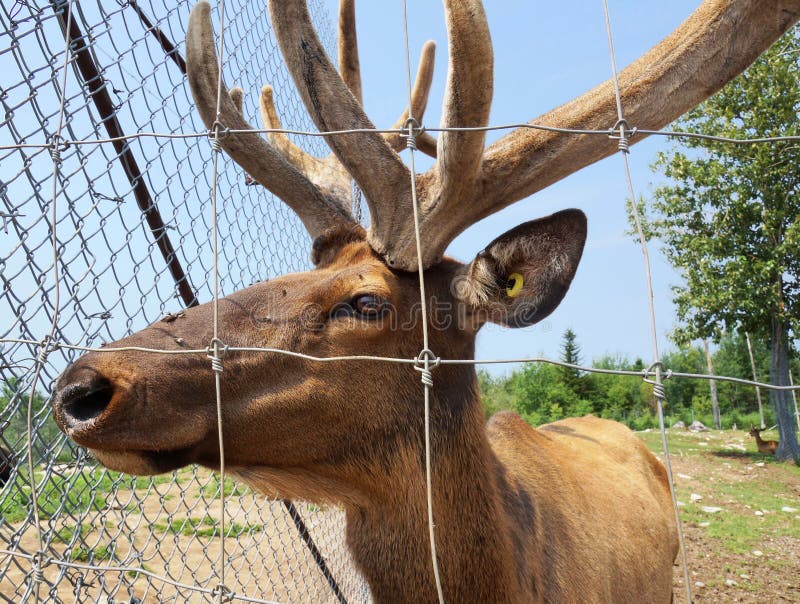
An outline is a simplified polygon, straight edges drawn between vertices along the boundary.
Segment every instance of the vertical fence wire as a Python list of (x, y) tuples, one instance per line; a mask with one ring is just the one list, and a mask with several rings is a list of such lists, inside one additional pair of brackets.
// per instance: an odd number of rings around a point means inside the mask
[(630, 151), (628, 139), (629, 126), (624, 117), (613, 39), (610, 15), (607, 0), (602, 0), (603, 11), (607, 36), (618, 121), (611, 130), (619, 130), (619, 148), (622, 159), (626, 184), (643, 257), (650, 323), (650, 330), (652, 342), (653, 362), (651, 367), (655, 372), (655, 379), (652, 383), (657, 406), (664, 461), (667, 475), (674, 513), (680, 556), (681, 556), (687, 604), (692, 602), (692, 592), (687, 558), (680, 515), (671, 464), (663, 408), (666, 394), (662, 381), (662, 365), (660, 361), (656, 323), (656, 317), (649, 251), (637, 205), (628, 157)]
[(423, 385), (426, 499), (431, 560), (438, 601), (445, 604), (436, 551), (435, 527), (433, 508), (432, 469), (430, 423), (430, 391), (433, 386), (431, 363), (436, 358), (429, 346), (427, 303), (421, 245), (415, 163), (416, 137), (419, 127), (413, 114), (411, 68), (409, 41), (409, 35), (406, 0), (402, 0), (404, 47), (407, 88), (408, 118), (407, 146), (410, 155), (409, 168), (418, 274), (420, 293), (422, 320), (423, 348), (418, 357), (419, 364), (415, 368), (420, 371)]
[[(35, 470), (33, 433), (33, 408), (36, 390), (51, 344), (54, 340), (58, 325), (60, 306), (60, 276), (58, 268), (59, 256), (58, 243), (58, 180), (61, 163), (61, 133), (64, 126), (64, 120), (67, 80), (67, 71), (70, 59), (70, 41), (66, 36), (56, 131), (52, 136), (50, 153), (53, 161), (50, 229), (53, 260), (52, 272), (54, 285), (52, 318), (49, 333), (43, 341), (37, 358), (27, 406), (26, 417), (28, 475), (31, 495), (31, 505), (36, 538), (37, 550), (32, 559), (29, 590), (22, 599), (26, 599), (31, 592), (35, 603), (40, 601), (40, 588), (43, 581), (42, 566), (45, 562), (44, 555), (44, 544), (42, 532)], [(66, 28), (69, 29), (72, 21), (72, 0), (67, 0), (66, 9)], [(61, 4), (62, 11), (65, 6)]]
[(218, 163), (221, 150), (220, 137), (221, 133), (220, 116), (220, 106), (222, 95), (225, 29), (225, 1), (219, 0), (219, 34), (217, 54), (218, 60), (218, 71), (215, 122), (213, 127), (211, 143), (213, 151), (211, 195), (213, 274), (213, 296), (212, 300), (213, 316), (213, 339), (210, 347), (213, 352), (211, 367), (214, 373), (217, 425), (219, 445), (219, 471), (221, 488), (219, 494), (220, 508), (219, 556), (220, 564), (217, 603), (222, 604), (227, 590), (225, 582), (225, 524), (226, 508), (225, 485), (225, 455), (221, 387), (221, 376), (223, 369), (220, 357), (219, 320), (219, 267), (217, 202), (218, 182)]

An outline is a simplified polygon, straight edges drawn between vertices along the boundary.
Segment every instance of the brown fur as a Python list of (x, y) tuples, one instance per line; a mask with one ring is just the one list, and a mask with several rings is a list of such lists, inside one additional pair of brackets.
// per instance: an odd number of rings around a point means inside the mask
[(759, 452), (764, 454), (775, 455), (779, 443), (777, 441), (769, 440), (763, 440), (760, 435), (763, 429), (758, 429), (754, 426), (749, 430), (749, 435), (755, 438), (757, 446)]
[[(534, 430), (513, 413), (499, 413), (485, 427), (473, 366), (444, 365), (435, 369), (431, 406), (434, 515), (441, 577), (448, 602), (521, 602), (526, 601), (667, 602), (670, 597), (676, 531), (663, 467), (625, 426), (591, 417), (566, 420)], [(268, 495), (342, 504), (347, 512), (347, 541), (378, 602), (422, 602), (436, 600), (427, 534), (422, 398), (418, 372), (408, 365), (359, 362), (317, 363), (284, 355), (229, 352), (223, 356), (222, 391), (226, 465), (235, 474)], [(364, 241), (349, 232), (331, 233), (316, 247), (322, 261), (317, 269), (256, 284), (220, 301), (220, 336), (226, 345), (275, 347), (320, 356), (359, 354), (412, 358), (420, 351), (421, 324), (413, 319), (419, 292), (416, 275), (390, 270)], [(170, 356), (123, 351), (88, 353), (59, 378), (54, 414), (61, 428), (110, 468), (137, 474), (161, 473), (194, 461), (213, 468), (219, 464), (213, 375), (206, 355)], [(204, 348), (211, 339), (210, 306), (206, 303), (106, 347)], [(452, 280), (465, 272), (462, 264), (448, 260), (425, 272), (430, 303), (448, 301), (463, 316), (476, 311), (453, 294)], [(431, 348), (445, 358), (471, 358), (479, 325), (437, 327), (431, 331)], [(330, 318), (330, 310), (364, 291), (381, 295), (392, 303), (391, 317), (383, 324), (350, 317)], [(89, 420), (76, 420), (97, 397), (107, 405)], [(543, 223), (579, 220), (576, 214), (561, 213)], [(534, 224), (520, 236), (534, 238), (541, 225)]]

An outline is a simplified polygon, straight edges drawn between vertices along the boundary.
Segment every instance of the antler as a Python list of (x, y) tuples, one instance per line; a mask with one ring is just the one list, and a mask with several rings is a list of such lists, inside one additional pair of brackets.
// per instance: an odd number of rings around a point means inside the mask
[[(200, 1), (192, 11), (187, 29), (187, 61), (189, 81), (198, 109), (205, 124), (211, 131), (217, 126), (222, 127), (220, 145), (253, 178), (289, 205), (298, 214), (313, 239), (335, 224), (351, 224), (355, 222), (349, 209), (352, 203), (350, 175), (334, 154), (319, 159), (298, 147), (283, 132), (267, 132), (268, 143), (255, 133), (228, 134), (226, 130), (253, 130), (242, 115), (243, 90), (237, 87), (221, 94), (219, 116), (217, 110), (218, 64), (214, 46), (209, 3)], [(353, 0), (342, 0), (340, 7), (339, 59), (342, 71), (341, 80), (360, 105), (361, 99), (361, 86)], [(412, 100), (413, 113), (421, 119), (426, 107), (432, 79), (435, 44), (429, 41), (423, 48)], [(282, 126), (274, 104), (272, 86), (263, 86), (259, 99), (262, 122), (265, 130), (281, 130)], [(387, 143), (398, 152), (404, 145), (403, 140), (396, 134), (384, 134)], [(428, 136), (426, 151), (435, 155), (435, 140)], [(409, 112), (407, 107), (397, 122), (402, 126)]]
[[(226, 135), (222, 130), (220, 142), (225, 151), (253, 178), (289, 205), (299, 217), (312, 237), (316, 237), (335, 224), (352, 224), (354, 220), (344, 200), (336, 195), (317, 186), (304, 174), (291, 164), (281, 152), (253, 131)], [(254, 129), (243, 118), (239, 109), (223, 84), (217, 115), (217, 83), (219, 75), (210, 20), (210, 6), (205, 2), (200, 2), (192, 9), (187, 30), (186, 53), (188, 78), (196, 104), (202, 119), (209, 129), (222, 124), (228, 129), (245, 130)]]
[[(618, 145), (607, 137), (595, 135), (572, 135), (522, 128), (508, 134), (484, 150), (484, 132), (443, 132), (437, 143), (435, 166), (416, 177), (424, 268), (439, 262), (448, 244), (469, 225), (616, 151)], [(619, 79), (625, 117), (631, 126), (656, 131), (724, 86), (800, 18), (800, 0), (706, 0), (677, 30), (622, 72)], [(320, 131), (374, 129), (362, 108), (352, 0), (342, 0), (340, 24), (340, 76), (327, 57), (314, 31), (304, 0), (268, 0), (274, 29), (288, 68), (312, 118)], [(417, 270), (415, 238), (411, 204), (410, 173), (397, 154), (402, 138), (367, 132), (331, 136), (326, 139), (344, 170), (354, 178), (365, 194), (372, 218), (368, 241), (395, 268)], [(485, 14), (480, 0), (444, 0), (450, 53), (442, 127), (486, 126), (492, 94), (492, 48)], [(614, 87), (610, 80), (578, 98), (533, 120), (531, 124), (576, 129), (610, 129), (617, 121)], [(256, 137), (259, 143), (249, 145), (260, 154), (266, 145), (268, 159), (235, 159), (249, 172), (295, 209), (298, 190), (309, 190), (308, 181), (297, 183), (301, 171), (276, 150), (277, 145), (290, 158), (288, 147), (274, 138), (275, 147)], [(305, 224), (350, 217), (347, 209), (317, 186), (312, 201), (307, 201)], [(205, 58), (209, 91), (197, 93), (208, 107), (200, 111), (210, 128), (216, 117), (207, 109), (216, 98), (216, 65), (209, 26)], [(427, 101), (431, 62), (423, 52), (412, 109), (418, 121)], [(230, 122), (227, 94), (219, 120), (231, 129), (244, 122), (240, 116)], [(227, 152), (232, 143), (238, 153), (245, 146), (236, 135), (222, 140)], [(433, 140), (419, 135), (417, 145), (432, 153)]]

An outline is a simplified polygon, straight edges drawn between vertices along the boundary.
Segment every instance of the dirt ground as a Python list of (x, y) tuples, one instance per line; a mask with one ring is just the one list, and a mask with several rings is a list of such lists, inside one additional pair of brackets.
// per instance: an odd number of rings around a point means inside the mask
[[(753, 443), (743, 432), (712, 432), (696, 434), (670, 433), (671, 458), (686, 545), (693, 602), (800, 603), (800, 468), (778, 463), (756, 452)], [(97, 564), (119, 565), (122, 560), (178, 582), (212, 589), (218, 580), (215, 574), (219, 567), (219, 544), (216, 538), (168, 527), (170, 519), (219, 517), (219, 501), (204, 495), (202, 489), (165, 485), (140, 496), (135, 513), (130, 507), (131, 491), (117, 491), (93, 520), (83, 518), (84, 541), (94, 544), (95, 553), (114, 542), (115, 560), (97, 560)], [(239, 593), (282, 602), (336, 601), (278, 501), (265, 506), (250, 493), (229, 499), (226, 509), (226, 521), (249, 529), (227, 543), (227, 585)], [(209, 602), (209, 597), (131, 572), (66, 572), (54, 565), (44, 568), (44, 578), (53, 588), (41, 594), (46, 602), (130, 602), (131, 595), (143, 602)], [(368, 601), (369, 594), (352, 565), (343, 540), (341, 511), (300, 504), (304, 519), (350, 602)], [(0, 601), (19, 602), (30, 563), (19, 558), (0, 573)], [(674, 569), (675, 602), (686, 602), (682, 565), (679, 558)], [(21, 551), (36, 551), (33, 529), (21, 533)], [(48, 522), (51, 531), (63, 530), (75, 522), (68, 517)], [(641, 435), (653, 449), (658, 449), (656, 433)], [(76, 592), (74, 577), (82, 574), (84, 585)], [(66, 560), (64, 546), (55, 545)]]
[[(800, 603), (800, 470), (791, 464), (781, 464), (755, 452), (752, 442), (741, 432), (713, 432), (681, 437), (695, 440), (697, 445), (670, 455), (681, 513), (692, 594), (695, 602)], [(679, 559), (674, 572), (675, 602), (686, 602), (683, 568)], [(715, 534), (714, 527), (724, 522), (729, 524), (733, 537)], [(753, 525), (760, 538), (754, 543), (747, 540), (746, 533)], [(705, 513), (701, 507), (722, 508), (719, 512)], [(737, 530), (738, 522), (743, 522), (743, 529)]]

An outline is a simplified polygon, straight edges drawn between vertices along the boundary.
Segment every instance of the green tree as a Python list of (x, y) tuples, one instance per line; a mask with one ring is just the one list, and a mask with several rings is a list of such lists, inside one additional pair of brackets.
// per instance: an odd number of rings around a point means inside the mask
[[(672, 149), (659, 155), (654, 168), (663, 172), (672, 182), (657, 189), (647, 232), (662, 240), (667, 257), (681, 273), (685, 283), (674, 288), (678, 313), (683, 323), (677, 336), (689, 340), (713, 336), (719, 329), (748, 331), (769, 341), (771, 384), (778, 386), (789, 385), (790, 340), (797, 338), (800, 313), (800, 171), (800, 145), (793, 141), (754, 145), (732, 145), (700, 139), (682, 139)], [(793, 28), (745, 72), (712, 97), (677, 121), (676, 128), (696, 134), (742, 138), (800, 135), (800, 30)], [(777, 458), (800, 460), (791, 396), (788, 391), (769, 391), (781, 438)]]
[[(577, 342), (577, 337), (575, 333), (572, 329), (568, 328), (564, 333), (562, 337), (561, 354), (560, 360), (571, 365), (580, 365), (580, 347)], [(581, 371), (575, 368), (562, 366), (558, 368), (564, 385), (577, 396), (582, 396), (585, 392)]]
[[(0, 383), (0, 445), (18, 454), (25, 449), (27, 440), (27, 412), (29, 392), (16, 377)], [(52, 418), (47, 397), (38, 391), (33, 395), (32, 414), (34, 436), (33, 441), (34, 457), (36, 464), (50, 457), (56, 457), (61, 461), (72, 458), (72, 445), (65, 443), (65, 439)]]

